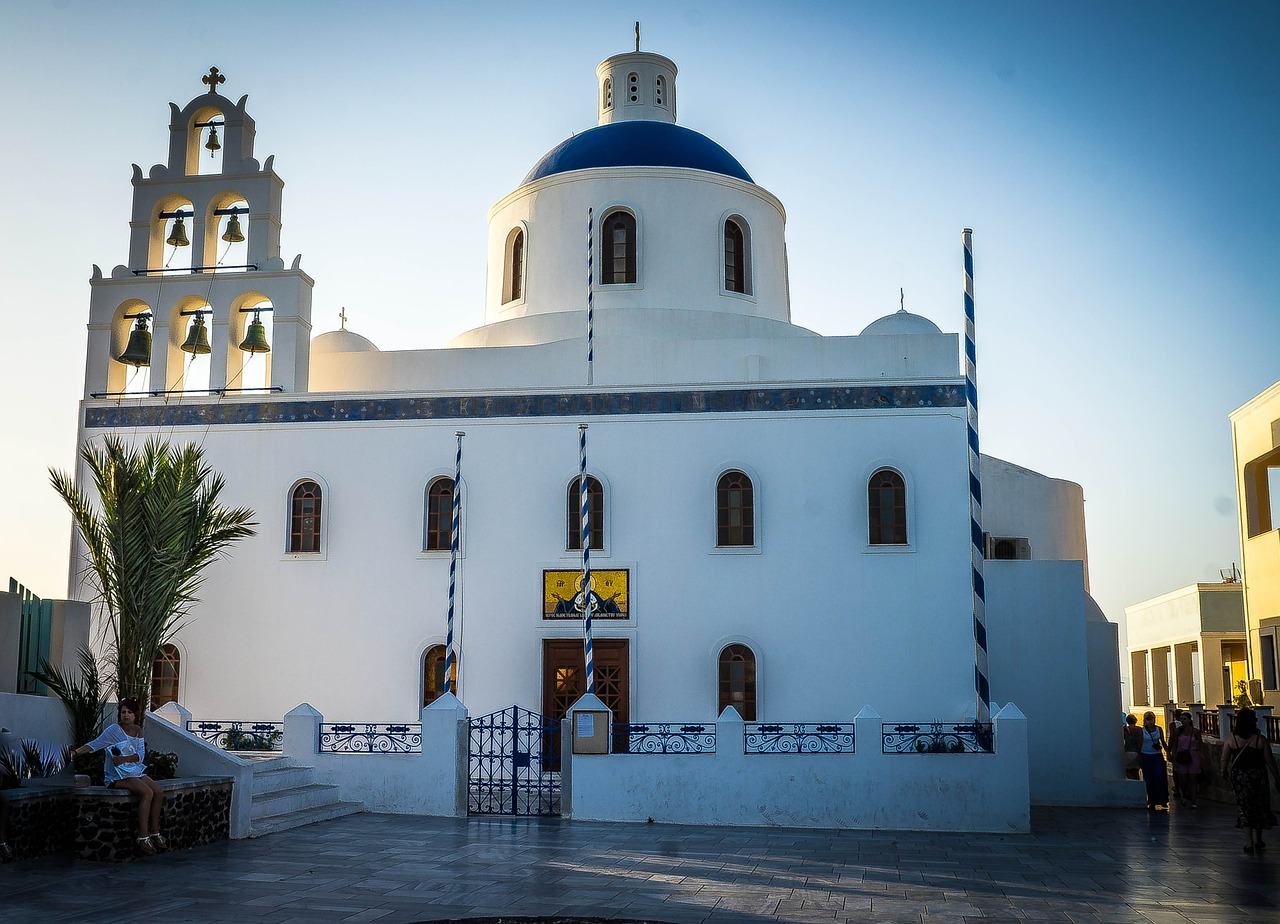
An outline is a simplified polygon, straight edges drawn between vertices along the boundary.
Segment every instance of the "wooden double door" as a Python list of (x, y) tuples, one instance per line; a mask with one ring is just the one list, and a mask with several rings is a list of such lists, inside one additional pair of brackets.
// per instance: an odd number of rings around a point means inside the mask
[[(583, 643), (580, 639), (548, 639), (543, 642), (543, 682), (542, 711), (547, 718), (562, 722), (569, 709), (586, 691), (585, 658)], [(629, 724), (629, 642), (625, 639), (593, 639), (593, 654), (595, 677), (595, 693), (613, 713), (613, 723)], [(620, 739), (623, 749), (628, 738), (625, 732), (614, 735), (616, 751)], [(553, 753), (561, 753), (558, 740)], [(555, 734), (559, 736), (559, 723)]]

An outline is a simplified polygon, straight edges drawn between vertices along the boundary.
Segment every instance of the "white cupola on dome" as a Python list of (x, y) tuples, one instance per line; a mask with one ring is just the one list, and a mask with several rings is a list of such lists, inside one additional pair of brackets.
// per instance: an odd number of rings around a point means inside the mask
[(596, 67), (598, 124), (568, 137), (537, 160), (517, 187), (490, 210), (484, 329), (459, 335), (453, 345), (521, 345), (562, 339), (586, 328), (568, 315), (585, 312), (588, 275), (592, 278), (595, 315), (606, 330), (623, 331), (629, 324), (657, 336), (669, 312), (690, 312), (720, 316), (724, 329), (741, 330), (755, 322), (790, 324), (785, 247), (785, 212), (780, 200), (759, 185), (729, 150), (695, 130), (676, 123), (676, 63), (662, 55), (639, 50), (638, 28), (635, 50), (610, 56)]
[(675, 84), (677, 68), (673, 61), (659, 54), (639, 51), (638, 46), (635, 51), (611, 56), (600, 63), (596, 69), (599, 86), (598, 105), (598, 125), (630, 120), (642, 120), (676, 122)]

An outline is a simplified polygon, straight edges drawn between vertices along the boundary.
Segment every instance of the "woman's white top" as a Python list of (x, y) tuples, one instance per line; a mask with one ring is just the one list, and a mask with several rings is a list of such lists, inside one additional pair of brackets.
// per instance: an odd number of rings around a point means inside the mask
[(1162, 754), (1161, 742), (1163, 735), (1162, 730), (1158, 727), (1150, 730), (1144, 727), (1143, 730), (1143, 737), (1142, 754)]
[[(112, 724), (97, 738), (87, 744), (92, 751), (105, 750), (104, 771), (104, 780), (107, 785), (124, 778), (135, 778), (145, 775), (145, 741), (143, 737), (133, 737), (124, 732), (119, 724)], [(136, 755), (136, 761), (127, 761), (123, 758), (131, 758)], [(121, 759), (121, 763), (117, 766), (116, 759)]]

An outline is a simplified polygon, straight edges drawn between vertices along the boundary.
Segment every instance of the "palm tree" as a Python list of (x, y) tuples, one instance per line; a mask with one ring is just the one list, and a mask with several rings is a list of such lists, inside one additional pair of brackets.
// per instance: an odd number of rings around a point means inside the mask
[(161, 647), (175, 634), (196, 602), (206, 566), (231, 544), (254, 534), (253, 511), (246, 508), (229, 509), (217, 502), (225, 480), (205, 462), (202, 448), (191, 444), (177, 446), (151, 437), (141, 449), (109, 434), (100, 444), (87, 443), (80, 452), (96, 487), (96, 501), (65, 473), (50, 469), (51, 483), (67, 504), (87, 549), (88, 567), (107, 617), (102, 629), (108, 644), (107, 655), (116, 668), (115, 688), (120, 697), (134, 695), (145, 708), (149, 705), (153, 665)]

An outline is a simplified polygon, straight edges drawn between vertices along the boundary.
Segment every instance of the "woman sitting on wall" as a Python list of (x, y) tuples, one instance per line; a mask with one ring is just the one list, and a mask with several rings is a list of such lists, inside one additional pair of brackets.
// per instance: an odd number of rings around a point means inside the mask
[(1147, 790), (1147, 809), (1154, 810), (1162, 806), (1167, 808), (1169, 800), (1167, 765), (1163, 754), (1168, 750), (1163, 731), (1156, 723), (1155, 712), (1147, 711), (1144, 715), (1142, 731), (1142, 747), (1141, 751), (1142, 775)]
[(1233, 723), (1232, 732), (1223, 742), (1220, 768), (1224, 777), (1230, 780), (1236, 798), (1239, 811), (1236, 826), (1244, 829), (1245, 837), (1244, 852), (1250, 853), (1267, 849), (1261, 831), (1275, 826), (1276, 818), (1270, 807), (1268, 769), (1280, 786), (1280, 772), (1269, 741), (1259, 731), (1256, 714), (1252, 709), (1244, 708), (1238, 712)]
[(1198, 808), (1197, 797), (1198, 779), (1205, 756), (1203, 752), (1204, 745), (1199, 730), (1193, 726), (1191, 712), (1183, 711), (1178, 714), (1178, 723), (1171, 732), (1169, 748), (1177, 781), (1180, 805)]
[(122, 697), (118, 705), (118, 723), (110, 726), (96, 739), (76, 749), (73, 753), (78, 754), (90, 753), (105, 748), (104, 779), (108, 787), (125, 789), (138, 795), (140, 799), (138, 819), (139, 830), (138, 845), (141, 852), (149, 855), (166, 848), (167, 843), (159, 831), (159, 823), (164, 795), (163, 790), (145, 772), (145, 742), (142, 728), (137, 723), (140, 713), (139, 703), (134, 697)]

